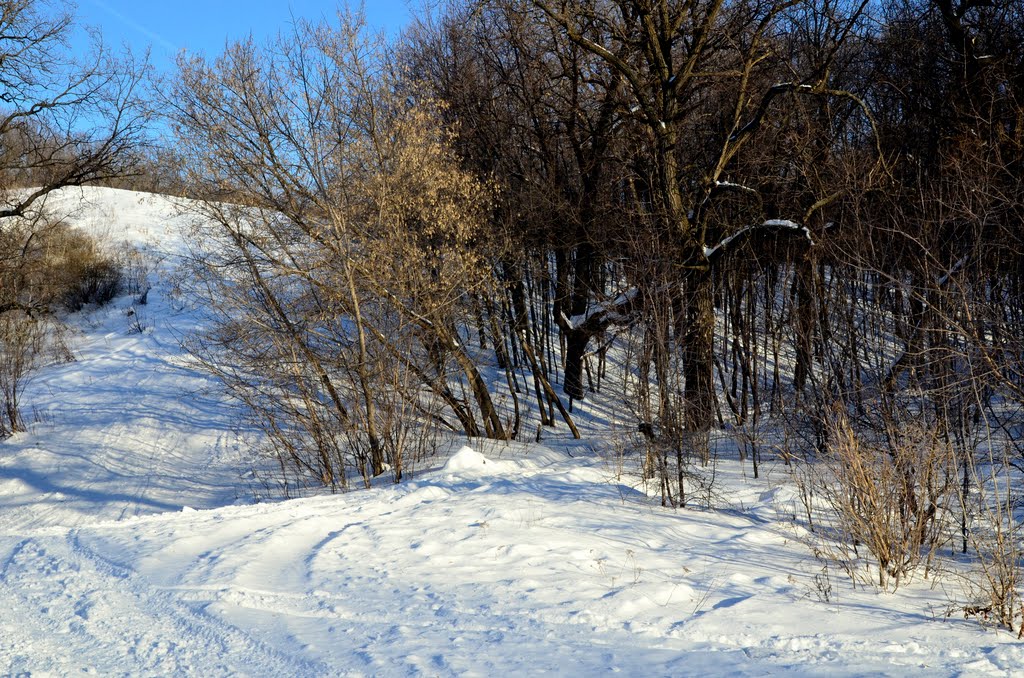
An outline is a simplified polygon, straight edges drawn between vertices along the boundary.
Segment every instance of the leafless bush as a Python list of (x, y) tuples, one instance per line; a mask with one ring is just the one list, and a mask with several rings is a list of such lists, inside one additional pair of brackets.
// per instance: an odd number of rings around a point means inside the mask
[(50, 360), (67, 361), (72, 357), (63, 340), (62, 324), (52, 315), (57, 309), (78, 310), (88, 304), (102, 304), (112, 299), (120, 288), (120, 269), (116, 261), (103, 250), (92, 237), (63, 223), (47, 219), (42, 213), (31, 219), (10, 220), (0, 232), (0, 401), (3, 410), (0, 437), (25, 429), (20, 413), (20, 402), (25, 385), (36, 368)]
[[(488, 265), (489, 239), (480, 228), (489, 208), (491, 189), (461, 168), (440, 106), (392, 71), (381, 48), (354, 17), (342, 16), (338, 26), (298, 24), (292, 33), (260, 48), (251, 43), (233, 45), (217, 63), (183, 59), (173, 101), (184, 151), (191, 161), (186, 169), (199, 217), (187, 284), (203, 300), (209, 329), (186, 343), (191, 353), (247, 408), (273, 448), (289, 487), (306, 483), (339, 489), (380, 477), (398, 479), (418, 452), (416, 439), (429, 441), (439, 428), (502, 439), (508, 435), (488, 385), (468, 345), (467, 309), (474, 295), (493, 295), (495, 282)], [(266, 138), (276, 139), (273, 154), (257, 150)]]
[(47, 322), (20, 312), (0, 313), (0, 408), (0, 438), (25, 430), (19, 407), (23, 391), (33, 372), (45, 356), (44, 355)]
[(967, 602), (955, 605), (966, 617), (997, 624), (1024, 637), (1024, 546), (1022, 542), (1022, 522), (1020, 516), (1020, 496), (1016, 472), (1008, 462), (1012, 452), (1004, 448), (1002, 455), (992, 454), (986, 462), (974, 469), (974, 492), (962, 498), (966, 510), (973, 516), (968, 540), (975, 559), (960, 577)]
[(51, 359), (67, 362), (72, 356), (62, 338), (62, 327), (53, 314), (58, 307), (77, 311), (87, 304), (100, 304), (110, 301), (120, 290), (121, 270), (115, 258), (105, 251), (85, 232), (48, 218), (44, 213), (35, 213), (32, 218), (10, 219), (0, 229), (0, 395), (3, 412), (0, 435), (7, 435), (25, 428), (18, 409), (24, 389), (34, 370)]
[(882, 431), (856, 430), (844, 412), (836, 412), (830, 426), (830, 438), (825, 457), (805, 467), (802, 482), (805, 495), (824, 506), (827, 514), (817, 519), (820, 540), (814, 548), (824, 559), (838, 563), (855, 580), (894, 590), (924, 562), (926, 577), (938, 549), (948, 541), (951, 522), (957, 502), (956, 456), (936, 431), (911, 420), (891, 421)]
[(31, 219), (25, 219), (9, 225), (0, 233), (0, 282), (3, 286), (0, 296), (0, 307), (16, 308), (33, 313), (47, 313), (59, 307), (76, 312), (88, 304), (102, 305), (113, 299), (121, 290), (122, 272), (118, 259), (99, 245), (95, 238), (62, 222), (49, 220), (43, 213)]
[(624, 402), (638, 422), (631, 437), (635, 449), (643, 453), (642, 475), (645, 479), (656, 481), (663, 506), (683, 507), (696, 499), (708, 504), (713, 493), (715, 462), (710, 450), (708, 432), (694, 429), (690, 418), (691, 402), (685, 397), (682, 342), (679, 329), (684, 323), (678, 316), (669, 296), (658, 288), (644, 292), (642, 303), (653, 321), (642, 325), (626, 339), (624, 358), (629, 368), (624, 384)]
[(139, 303), (138, 306), (129, 307), (126, 311), (127, 322), (127, 331), (128, 335), (145, 333), (152, 325), (147, 312), (143, 310), (144, 303)]
[(116, 262), (121, 271), (123, 293), (135, 295), (138, 303), (144, 305), (147, 299), (146, 295), (152, 284), (151, 277), (160, 260), (150, 252), (142, 249), (126, 241), (117, 251), (115, 255)]
[(55, 276), (55, 284), (64, 289), (60, 296), (60, 302), (67, 310), (78, 311), (90, 304), (103, 305), (111, 301), (121, 292), (123, 279), (122, 270), (116, 258), (101, 249), (94, 238), (82, 232), (69, 229), (62, 232), (52, 245), (48, 264), (60, 275)]

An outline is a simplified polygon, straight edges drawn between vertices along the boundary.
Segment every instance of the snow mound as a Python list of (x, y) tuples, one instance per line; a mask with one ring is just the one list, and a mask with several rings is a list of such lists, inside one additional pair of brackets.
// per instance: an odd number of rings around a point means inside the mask
[(534, 464), (525, 460), (499, 460), (481, 453), (467, 445), (463, 445), (452, 455), (441, 469), (439, 482), (444, 485), (450, 482), (499, 476), (510, 477), (528, 475)]
[(489, 472), (488, 466), (493, 466), (491, 462), (481, 454), (470, 447), (464, 445), (448, 460), (443, 469), (445, 473), (463, 475), (469, 473), (477, 474)]

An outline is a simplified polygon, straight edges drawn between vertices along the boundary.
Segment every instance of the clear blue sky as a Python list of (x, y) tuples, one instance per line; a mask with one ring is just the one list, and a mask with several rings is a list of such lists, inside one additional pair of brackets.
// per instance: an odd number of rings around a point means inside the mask
[[(176, 54), (182, 49), (214, 56), (222, 51), (226, 40), (243, 38), (251, 33), (258, 39), (269, 37), (286, 27), (293, 17), (315, 20), (324, 17), (333, 19), (338, 7), (345, 4), (346, 0), (77, 0), (79, 23), (100, 28), (108, 46), (119, 46), (126, 42), (137, 52), (151, 45), (153, 65), (160, 71), (170, 67)], [(366, 0), (364, 6), (368, 22), (373, 26), (395, 33), (408, 21), (410, 14), (406, 0)], [(358, 0), (352, 0), (353, 6), (358, 6)]]

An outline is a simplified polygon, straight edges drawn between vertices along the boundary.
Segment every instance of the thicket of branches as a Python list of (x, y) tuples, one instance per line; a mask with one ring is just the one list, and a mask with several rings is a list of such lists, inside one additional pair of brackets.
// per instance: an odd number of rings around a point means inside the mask
[(491, 227), (512, 232), (516, 243), (497, 263), (511, 305), (531, 312), (502, 314), (503, 336), (559, 336), (540, 362), (572, 401), (600, 387), (609, 335), (624, 346), (626, 394), (648, 449), (647, 471), (659, 477), (665, 503), (684, 504), (695, 466), (708, 462), (708, 430), (731, 429), (756, 461), (766, 444), (793, 458), (817, 460), (806, 490), (829, 506), (847, 564), (858, 559), (858, 543), (874, 558), (873, 580), (894, 587), (952, 538), (965, 553), (972, 544), (988, 568), (993, 614), (1009, 628), (1021, 622), (1018, 476), (1021, 469), (1022, 259), (1024, 204), (1024, 11), (1018, 2), (923, 0), (877, 3), (836, 0), (741, 2), (647, 0), (497, 0), (481, 3), (451, 3), (444, 14), (413, 32), (406, 63), (444, 101), (465, 163), (501, 187)]
[(482, 300), (494, 297), (490, 265), (492, 242), (484, 228), (492, 193), (487, 184), (460, 167), (440, 118), (442, 106), (390, 71), (381, 43), (361, 32), (349, 16), (335, 26), (302, 24), (270, 45), (236, 44), (214, 63), (184, 59), (173, 96), (190, 194), (202, 198), (203, 222), (191, 271), (194, 288), (207, 300), (213, 328), (189, 347), (250, 409), (254, 422), (266, 432), (292, 485), (316, 481), (332, 488), (346, 486), (353, 472), (365, 482), (388, 471), (399, 480), (411, 446), (434, 426), (501, 439), (509, 435), (473, 347), (463, 340)]
[(512, 311), (497, 314), (505, 337), (558, 333), (558, 345), (539, 344), (540, 362), (572, 401), (598, 387), (607, 337), (615, 333), (635, 343), (626, 374), (640, 374), (630, 402), (662, 470), (667, 502), (684, 502), (686, 466), (708, 460), (707, 433), (713, 427), (758, 428), (769, 414), (784, 418), (805, 443), (801, 454), (825, 451), (837, 406), (870, 432), (885, 429), (867, 414), (914, 418), (963, 448), (979, 421), (1005, 423), (1017, 414), (1020, 389), (1022, 79), (1024, 17), (1018, 3), (917, 1), (878, 4), (837, 0), (750, 2), (624, 0), (599, 2), (498, 1), (451, 5), (439, 18), (416, 29), (404, 56), (413, 74), (444, 100), (465, 163), (501, 187), (491, 227), (512, 234), (515, 244), (496, 265)]
[[(717, 427), (756, 432), (770, 416), (785, 423), (800, 455), (826, 453), (838, 412), (870, 436), (908, 418), (957, 446), (964, 479), (978, 426), (1012, 427), (1020, 403), (1021, 300), (1022, 10), (1013, 2), (794, 0), (725, 2), (712, 0), (493, 0), (449, 4), (390, 46), (374, 42), (351, 16), (334, 25), (300, 25), (271, 45), (238, 44), (213, 63), (186, 59), (172, 96), (189, 193), (206, 200), (217, 246), (198, 276), (226, 317), (196, 350), (212, 364), (231, 355), (231, 381), (282, 447), (313, 445), (285, 455), (321, 482), (341, 485), (351, 459), (365, 480), (395, 465), (377, 429), (399, 402), (418, 414), (417, 426), (499, 438), (535, 435), (525, 421), (574, 429), (572, 405), (606, 383), (619, 383), (648, 449), (648, 472), (659, 474), (666, 503), (684, 504), (689, 474), (710, 458), (709, 432)], [(628, 348), (609, 381), (607, 350), (613, 344)]]

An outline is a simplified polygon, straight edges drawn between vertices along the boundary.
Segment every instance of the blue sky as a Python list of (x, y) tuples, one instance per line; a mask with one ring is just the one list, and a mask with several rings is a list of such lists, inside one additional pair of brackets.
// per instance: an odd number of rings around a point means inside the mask
[[(108, 45), (119, 46), (125, 42), (138, 52), (148, 46), (152, 46), (152, 60), (158, 71), (169, 68), (176, 54), (182, 49), (214, 56), (222, 51), (226, 40), (241, 38), (251, 33), (259, 39), (273, 35), (288, 25), (292, 16), (310, 19), (334, 17), (336, 8), (346, 0), (77, 0), (79, 23), (100, 28)], [(365, 0), (365, 12), (370, 25), (395, 33), (407, 21), (410, 14), (406, 0)]]

